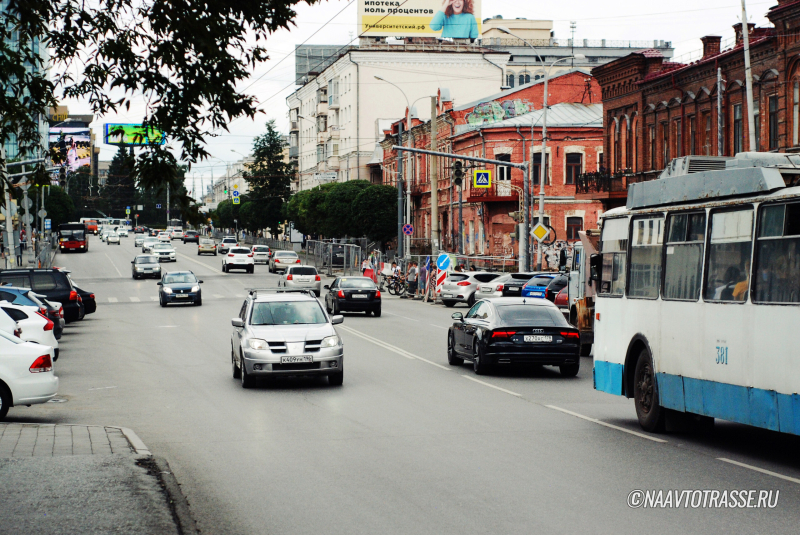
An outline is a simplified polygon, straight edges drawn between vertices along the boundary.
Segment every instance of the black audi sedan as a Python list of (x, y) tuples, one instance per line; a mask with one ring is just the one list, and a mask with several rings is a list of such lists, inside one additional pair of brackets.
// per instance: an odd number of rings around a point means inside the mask
[(330, 315), (337, 315), (343, 312), (366, 312), (367, 316), (371, 313), (377, 317), (381, 316), (381, 294), (374, 282), (370, 278), (360, 276), (336, 278), (332, 285), (325, 285), (324, 289), (329, 290), (325, 297), (325, 306)]
[(178, 272), (171, 272), (164, 274), (161, 281), (156, 284), (159, 286), (159, 302), (161, 307), (165, 307), (170, 303), (192, 303), (197, 306), (202, 306), (202, 298), (200, 286), (204, 281), (198, 279), (191, 271), (182, 271)]
[(529, 364), (558, 366), (562, 376), (573, 377), (580, 371), (580, 332), (568, 323), (556, 305), (546, 299), (526, 298), (491, 298), (477, 301), (464, 316), (460, 311), (452, 315), (454, 322), (448, 332), (448, 363), (453, 366), (462, 365), (464, 360), (470, 360), (476, 373), (482, 376), (501, 366), (517, 364)]

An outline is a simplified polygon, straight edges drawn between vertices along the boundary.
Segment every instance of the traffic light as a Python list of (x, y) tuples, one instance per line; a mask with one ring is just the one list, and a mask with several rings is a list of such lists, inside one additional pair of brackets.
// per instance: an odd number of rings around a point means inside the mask
[(62, 166), (59, 171), (59, 184), (62, 188), (67, 186), (66, 185), (67, 181), (66, 167)]
[(462, 180), (464, 175), (463, 168), (463, 164), (459, 159), (453, 165), (453, 169), (454, 183), (457, 187), (462, 185)]
[(514, 221), (518, 223), (522, 221), (522, 214), (519, 210), (514, 212), (510, 212), (508, 213), (509, 217), (513, 219)]
[(521, 230), (521, 225), (519, 224), (515, 224), (514, 227), (514, 231), (510, 233), (510, 238), (518, 240), (522, 233)]
[(226, 186), (224, 188), (224, 195), (227, 195), (228, 194), (228, 190)]

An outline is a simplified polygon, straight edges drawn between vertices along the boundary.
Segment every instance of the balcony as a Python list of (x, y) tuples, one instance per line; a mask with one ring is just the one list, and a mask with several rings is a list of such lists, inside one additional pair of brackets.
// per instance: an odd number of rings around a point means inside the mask
[(642, 182), (657, 177), (659, 173), (634, 173), (629, 170), (611, 174), (604, 172), (585, 173), (577, 176), (576, 192), (575, 199), (584, 200), (596, 200), (615, 205), (622, 205), (626, 202), (628, 185), (638, 182)]
[(328, 107), (331, 109), (338, 109), (339, 107), (339, 99), (338, 95), (329, 95), (328, 98)]
[(513, 185), (507, 180), (501, 181), (493, 180), (490, 188), (474, 188), (468, 185), (465, 189), (466, 197), (466, 202), (504, 202), (517, 201), (519, 197), (518, 191), (519, 187)]
[(293, 121), (290, 121), (290, 132), (295, 132), (299, 131), (299, 121), (295, 120), (291, 120)]
[(289, 157), (292, 158), (298, 158), (299, 156), (299, 147), (297, 146), (293, 146), (289, 147)]
[(329, 156), (327, 160), (327, 168), (331, 170), (337, 170), (340, 168), (340, 164), (339, 157), (337, 156)]
[(328, 104), (327, 100), (325, 101), (319, 102), (317, 105), (316, 111), (316, 115), (318, 116), (323, 115), (327, 115), (328, 109)]
[(327, 130), (326, 131), (318, 132), (318, 136), (317, 143), (320, 144), (324, 144), (329, 140), (331, 136), (331, 132)]
[(328, 130), (328, 131), (330, 135), (330, 139), (335, 140), (341, 139), (340, 138), (340, 131), (338, 126), (333, 126), (329, 125)]

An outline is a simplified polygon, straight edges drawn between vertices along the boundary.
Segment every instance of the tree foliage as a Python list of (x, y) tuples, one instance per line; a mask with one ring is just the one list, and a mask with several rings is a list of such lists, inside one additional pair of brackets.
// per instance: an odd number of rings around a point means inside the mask
[(397, 237), (397, 191), (396, 187), (375, 184), (363, 189), (356, 197), (351, 208), (351, 218), (361, 224), (360, 230), (362, 234), (374, 241), (384, 243)]
[(49, 190), (49, 194), (45, 193), (45, 209), (47, 212), (47, 218), (51, 219), (51, 224), (53, 229), (57, 229), (59, 224), (67, 223), (72, 220), (75, 209), (73, 202), (69, 195), (65, 192), (63, 188), (56, 186), (51, 186)]
[(359, 193), (371, 185), (368, 181), (360, 180), (353, 180), (348, 182), (338, 183), (326, 194), (323, 208), (325, 212), (325, 230), (331, 237), (356, 236), (361, 236), (361, 222), (355, 220), (350, 214), (352, 205)]

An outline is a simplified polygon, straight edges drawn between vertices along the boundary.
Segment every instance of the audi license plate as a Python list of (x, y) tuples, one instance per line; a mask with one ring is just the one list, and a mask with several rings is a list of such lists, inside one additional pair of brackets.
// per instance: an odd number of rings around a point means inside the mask
[(539, 343), (552, 343), (553, 337), (549, 335), (524, 335), (524, 342)]
[(312, 356), (308, 355), (298, 355), (294, 356), (281, 356), (281, 364), (306, 363), (310, 363), (313, 361)]
[(362, 294), (361, 294), (355, 294), (351, 295), (351, 298), (356, 299), (366, 299), (370, 296)]

